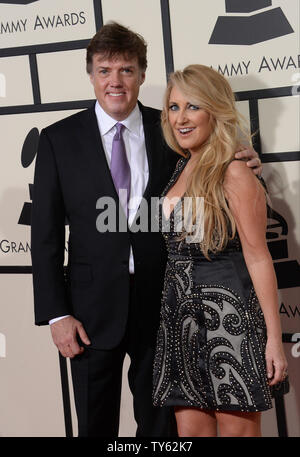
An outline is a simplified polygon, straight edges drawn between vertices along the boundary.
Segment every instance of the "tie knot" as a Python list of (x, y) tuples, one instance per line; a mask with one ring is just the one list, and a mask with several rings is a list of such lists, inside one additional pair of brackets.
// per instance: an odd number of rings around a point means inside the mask
[(122, 124), (118, 122), (116, 125), (116, 133), (114, 137), (115, 140), (120, 140), (123, 129), (125, 126)]

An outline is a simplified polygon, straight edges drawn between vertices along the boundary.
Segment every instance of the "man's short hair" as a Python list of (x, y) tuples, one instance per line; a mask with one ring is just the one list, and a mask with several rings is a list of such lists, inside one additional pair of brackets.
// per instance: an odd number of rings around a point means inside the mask
[(142, 36), (117, 23), (112, 21), (102, 27), (94, 36), (87, 47), (86, 64), (87, 73), (91, 73), (92, 69), (93, 55), (98, 54), (102, 54), (104, 57), (109, 59), (119, 55), (123, 56), (128, 60), (137, 56), (138, 63), (141, 70), (145, 71), (147, 67), (147, 44)]

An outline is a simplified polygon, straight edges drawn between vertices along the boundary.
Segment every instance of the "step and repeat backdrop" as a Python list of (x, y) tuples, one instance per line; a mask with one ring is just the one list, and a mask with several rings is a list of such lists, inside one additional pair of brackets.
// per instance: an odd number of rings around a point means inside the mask
[[(254, 135), (254, 145), (263, 163), (263, 174), (269, 190), (273, 212), (269, 215), (267, 237), (277, 276), (279, 289), (278, 307), (282, 321), (284, 345), (289, 364), (291, 390), (284, 400), (277, 398), (272, 409), (263, 415), (263, 436), (300, 436), (300, 171), (300, 99), (299, 0), (216, 0), (212, 2), (195, 0), (5, 0), (0, 0), (0, 283), (0, 436), (76, 436), (76, 421), (68, 361), (60, 359), (51, 339), (49, 327), (34, 327), (30, 248), (30, 220), (34, 166), (39, 134), (42, 128), (91, 105), (94, 94), (85, 69), (85, 49), (90, 39), (102, 24), (110, 20), (118, 21), (144, 36), (148, 44), (148, 66), (146, 81), (141, 90), (140, 99), (145, 105), (161, 108), (168, 73), (192, 63), (201, 63), (211, 66), (228, 78), (236, 94), (239, 110), (248, 120)], [(131, 395), (127, 383), (127, 369), (130, 361), (125, 359), (120, 431), (120, 436), (135, 436)]]

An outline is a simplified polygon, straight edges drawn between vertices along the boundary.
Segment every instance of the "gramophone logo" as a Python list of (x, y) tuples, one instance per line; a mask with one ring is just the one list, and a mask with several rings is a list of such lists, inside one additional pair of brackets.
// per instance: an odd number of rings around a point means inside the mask
[[(26, 137), (23, 146), (21, 156), (21, 163), (24, 168), (29, 167), (33, 161), (37, 153), (39, 138), (39, 130), (36, 128), (32, 128)], [(19, 219), (18, 224), (23, 225), (31, 225), (31, 202), (25, 202), (23, 206), (21, 214)], [(32, 202), (33, 194), (33, 185), (29, 183), (29, 191), (30, 199)]]
[[(21, 163), (23, 168), (28, 168), (33, 162), (37, 154), (39, 139), (40, 134), (38, 128), (32, 128), (27, 135), (24, 141), (21, 154)], [(33, 195), (33, 184), (29, 184), (29, 192), (30, 202), (24, 202), (23, 206), (18, 222), (19, 225), (24, 225), (31, 226), (31, 214)], [(65, 224), (67, 225), (70, 223), (66, 217)]]
[[(209, 42), (209, 44), (236, 45), (251, 45), (290, 34), (294, 31), (280, 7), (272, 8), (272, 4), (272, 0), (225, 0), (226, 8), (226, 13), (233, 13), (244, 14), (243, 16), (235, 15), (219, 16)], [(271, 7), (265, 11), (254, 14), (251, 14), (267, 7)]]
[(274, 263), (278, 284), (278, 289), (282, 289), (298, 287), (300, 286), (300, 265), (296, 259), (291, 260), (289, 259), (287, 238), (288, 232), (288, 225), (285, 218), (268, 205), (267, 207), (268, 211), (268, 221), (266, 237), (268, 241), (268, 247)]

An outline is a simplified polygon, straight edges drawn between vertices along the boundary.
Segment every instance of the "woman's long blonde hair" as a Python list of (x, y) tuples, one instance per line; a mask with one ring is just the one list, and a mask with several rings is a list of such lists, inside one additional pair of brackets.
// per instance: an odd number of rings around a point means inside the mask
[(234, 95), (228, 82), (222, 75), (207, 66), (194, 64), (188, 66), (182, 71), (176, 71), (170, 75), (164, 99), (164, 105), (161, 118), (163, 132), (167, 143), (173, 150), (186, 157), (188, 152), (180, 147), (173, 133), (169, 120), (169, 102), (171, 90), (175, 86), (185, 95), (190, 103), (200, 106), (210, 115), (211, 133), (207, 140), (202, 144), (198, 159), (188, 181), (185, 197), (204, 197), (204, 233), (200, 247), (205, 257), (209, 259), (209, 251), (215, 253), (222, 250), (234, 236), (236, 232), (236, 225), (226, 200), (223, 187), (224, 176), (227, 167), (234, 158), (237, 148), (241, 143), (241, 131), (243, 135), (243, 144), (251, 145), (251, 136), (236, 108)]

